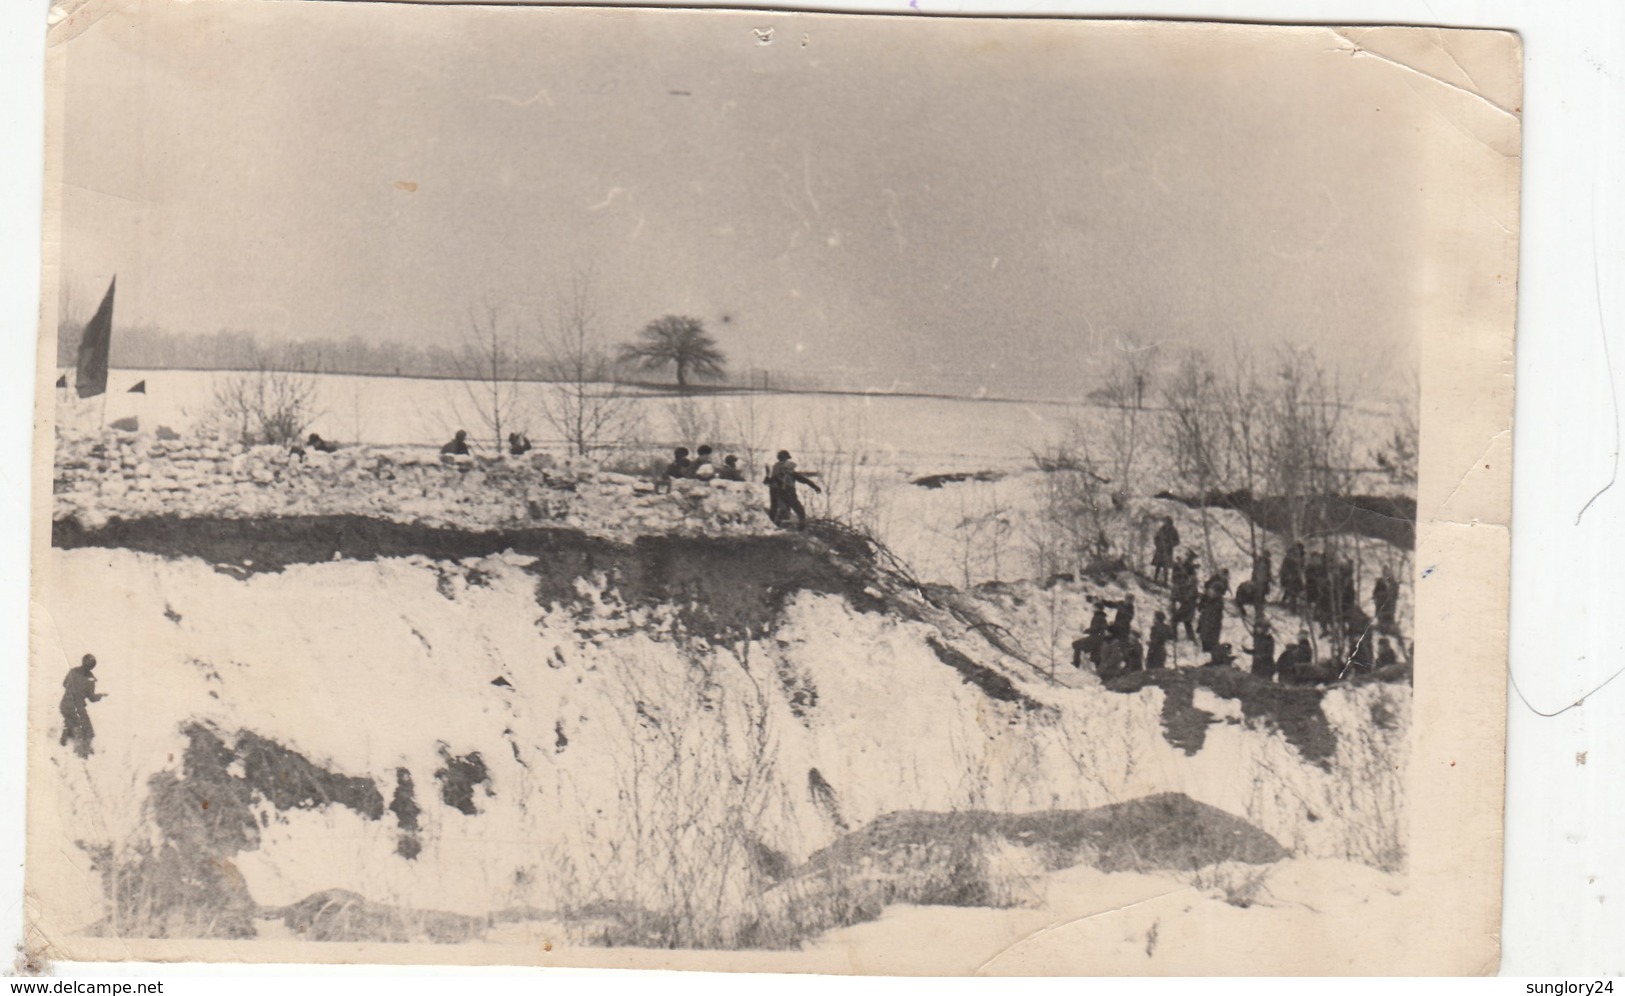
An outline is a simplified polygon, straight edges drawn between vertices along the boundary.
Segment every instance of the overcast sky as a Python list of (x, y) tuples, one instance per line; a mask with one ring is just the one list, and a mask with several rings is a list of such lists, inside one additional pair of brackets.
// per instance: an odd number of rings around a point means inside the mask
[(1420, 265), (1414, 219), (1426, 108), (1391, 65), (1349, 56), (1327, 30), (818, 15), (447, 8), (271, 2), (141, 4), (102, 19), (71, 45), (65, 105), (64, 270), (87, 313), (114, 271), (119, 275), (118, 322), (197, 332), (236, 327), (276, 336), (456, 341), (470, 306), (490, 299), (517, 321), (533, 322), (577, 270), (592, 269), (604, 339), (619, 342), (662, 313), (703, 319), (736, 365), (841, 375), (853, 387), (907, 386), (1048, 396), (1082, 393), (1115, 342), (1133, 340), (1228, 350), (1232, 341), (1316, 343), (1343, 369), (1412, 355)]

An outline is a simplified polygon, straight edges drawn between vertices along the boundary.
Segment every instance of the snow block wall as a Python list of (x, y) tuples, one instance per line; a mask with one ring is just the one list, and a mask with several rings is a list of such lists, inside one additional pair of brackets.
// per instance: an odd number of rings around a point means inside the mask
[(748, 482), (678, 480), (670, 492), (657, 493), (653, 481), (599, 470), (591, 460), (557, 461), (543, 453), (515, 458), (448, 457), (424, 448), (346, 447), (332, 454), (310, 451), (301, 456), (279, 446), (248, 447), (216, 439), (163, 439), (129, 432), (107, 431), (93, 437), (58, 436), (54, 483), (55, 517), (97, 526), (109, 519), (161, 515), (260, 518), (270, 516), (351, 514), (464, 528), (546, 524), (623, 537), (647, 533), (759, 534), (774, 531), (765, 514), (766, 487)]

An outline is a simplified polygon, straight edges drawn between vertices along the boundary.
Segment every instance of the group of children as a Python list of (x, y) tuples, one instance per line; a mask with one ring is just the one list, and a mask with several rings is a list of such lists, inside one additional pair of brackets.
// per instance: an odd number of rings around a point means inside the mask
[[(798, 496), (797, 485), (805, 485), (820, 493), (822, 489), (811, 478), (814, 474), (800, 472), (789, 451), (779, 450), (775, 463), (767, 467), (763, 480), (769, 490), (768, 516), (779, 527), (788, 527), (793, 516), (797, 528), (806, 528), (807, 513)], [(701, 444), (692, 454), (688, 447), (676, 447), (658, 482), (660, 487), (669, 492), (673, 481), (685, 479), (703, 481), (720, 480), (742, 482), (747, 480), (735, 454), (725, 454), (720, 465), (715, 462), (713, 447)], [(467, 431), (459, 429), (451, 440), (440, 447), (442, 456), (468, 455), (472, 452)], [(508, 450), (511, 455), (520, 457), (532, 449), (531, 441), (522, 433), (509, 433)], [(336, 446), (312, 434), (307, 446), (330, 453)], [(295, 448), (302, 457), (303, 449)]]
[[(805, 528), (807, 515), (797, 493), (797, 485), (803, 484), (820, 493), (822, 489), (808, 475), (800, 472), (789, 451), (779, 450), (775, 463), (767, 468), (763, 481), (769, 488), (769, 517), (774, 524), (783, 528), (789, 525), (791, 517), (795, 516), (797, 528)], [(734, 454), (726, 455), (720, 468), (713, 463), (713, 449), (707, 445), (700, 445), (692, 458), (687, 447), (677, 447), (661, 481), (669, 491), (672, 481), (680, 479), (745, 481), (744, 475)]]
[(692, 479), (706, 481), (717, 479), (742, 482), (746, 479), (738, 465), (738, 458), (732, 454), (725, 455), (719, 468), (713, 461), (713, 449), (708, 445), (700, 445), (692, 457), (687, 447), (677, 447), (674, 451), (674, 458), (665, 469), (662, 479), (669, 489), (670, 481), (680, 479)]
[[(1206, 666), (1237, 666), (1232, 644), (1222, 642), (1226, 600), (1232, 590), (1229, 570), (1221, 567), (1200, 584), (1197, 553), (1189, 548), (1179, 557), (1179, 534), (1170, 518), (1165, 518), (1153, 538), (1152, 583), (1169, 585), (1169, 613), (1157, 611), (1144, 643), (1132, 625), (1135, 604), (1131, 594), (1116, 602), (1100, 600), (1084, 635), (1074, 642), (1073, 666), (1081, 668), (1085, 657), (1096, 671), (1104, 675), (1168, 666), (1169, 648), (1183, 631), (1186, 638), (1198, 644)], [(1341, 637), (1344, 649), (1332, 669), (1337, 677), (1399, 665), (1401, 659), (1389, 637), (1397, 637), (1398, 582), (1385, 566), (1372, 591), (1375, 620), (1362, 609), (1355, 587), (1355, 570), (1345, 562), (1318, 555), (1309, 558), (1300, 542), (1287, 551), (1280, 564), (1281, 605), (1292, 614), (1306, 610), (1328, 636)], [(1255, 553), (1251, 576), (1234, 588), (1235, 601), (1253, 644), (1240, 648), (1251, 660), (1251, 673), (1265, 681), (1314, 682), (1328, 676), (1318, 664), (1307, 628), (1277, 656), (1275, 639), (1264, 613), (1275, 580), (1267, 547)], [(1115, 617), (1107, 621), (1107, 608), (1116, 608)]]

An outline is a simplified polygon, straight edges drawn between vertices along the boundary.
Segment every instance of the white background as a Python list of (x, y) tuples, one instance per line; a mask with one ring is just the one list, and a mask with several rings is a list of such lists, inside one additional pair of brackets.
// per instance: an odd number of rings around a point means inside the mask
[[(1340, 23), (1397, 23), (1508, 28), (1520, 32), (1525, 44), (1524, 159), (1518, 329), (1510, 716), (1482, 716), (1484, 724), (1508, 723), (1507, 847), (1503, 975), (1588, 977), (1625, 974), (1625, 678), (1608, 683), (1625, 665), (1625, 588), (1619, 582), (1625, 546), (1625, 481), (1603, 492), (1576, 521), (1580, 511), (1616, 474), (1621, 427), (1619, 389), (1625, 385), (1625, 4), (1615, 0), (1572, 0), (1568, 3), (1453, 0), (1241, 0), (1180, 3), (1076, 0), (1000, 5), (915, 1), (926, 12), (1024, 12)], [(0, 9), (0, 415), (0, 939), (9, 945), (21, 937), (27, 603), (29, 449), (38, 304), (45, 3), (41, 0), (2, 0)], [(714, 990), (717, 980), (700, 977), (555, 974), (483, 975), (482, 983), (506, 989), (615, 985)], [(467, 984), (427, 972), (390, 974), (389, 985), (424, 991)], [(832, 5), (846, 8), (908, 11), (908, 0), (888, 4), (871, 1)], [(140, 974), (184, 982), (176, 968), (152, 968)], [(816, 984), (815, 980), (773, 980), (774, 989)], [(366, 978), (346, 973), (345, 987), (369, 988)], [(201, 978), (165, 991), (203, 991)], [(858, 981), (839, 984), (875, 990), (888, 984)], [(262, 987), (240, 977), (229, 984), (251, 991)], [(1525, 993), (1525, 986), (1502, 982), (1495, 988)], [(732, 984), (760, 987), (763, 980), (735, 979)]]

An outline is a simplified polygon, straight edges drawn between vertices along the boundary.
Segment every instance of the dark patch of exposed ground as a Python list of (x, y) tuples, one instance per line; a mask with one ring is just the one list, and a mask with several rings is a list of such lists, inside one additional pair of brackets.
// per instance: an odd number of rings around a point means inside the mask
[(408, 859), (415, 859), (421, 850), (421, 843), (418, 838), (420, 808), (416, 801), (414, 783), (409, 770), (399, 766), (396, 770), (396, 784), (389, 809), (396, 816), (398, 828), (403, 832), (397, 843), (397, 853)]
[[(344, 805), (370, 820), (380, 819), (384, 811), (383, 798), (374, 780), (364, 776), (344, 776), (320, 768), (296, 752), (251, 732), (240, 733), (232, 753), (242, 762), (244, 774), (241, 780), (252, 791), (261, 795), (278, 810), (323, 808), (330, 805)], [(194, 740), (209, 734), (200, 727), (192, 727)]]
[[(145, 937), (254, 937), (256, 907), (231, 859), (238, 853), (259, 848), (261, 828), (252, 806), (260, 799), (280, 811), (344, 806), (373, 821), (384, 813), (383, 798), (372, 778), (347, 776), (328, 771), (278, 743), (243, 730), (230, 745), (213, 729), (198, 723), (182, 728), (188, 739), (179, 774), (167, 770), (149, 777), (148, 813), (159, 834), (156, 843), (143, 841), (116, 857), (109, 845), (86, 846), (102, 876), (109, 915), (90, 932)], [(242, 776), (229, 770), (240, 761)]]
[[(666, 607), (674, 611), (682, 635), (720, 643), (760, 637), (775, 630), (787, 599), (801, 591), (839, 596), (858, 611), (893, 614), (909, 620), (936, 623), (950, 617), (972, 629), (1000, 654), (1019, 656), (997, 630), (978, 620), (956, 593), (919, 584), (874, 540), (828, 521), (812, 521), (806, 531), (743, 537), (646, 535), (625, 543), (591, 536), (574, 529), (544, 528), (486, 531), (438, 527), (353, 516), (331, 516), (237, 519), (160, 516), (133, 520), (113, 519), (91, 530), (72, 519), (53, 522), (53, 545), (62, 548), (123, 548), (172, 558), (195, 557), (240, 580), (299, 564), (414, 556), (452, 562), (510, 552), (536, 558), (526, 570), (534, 580), (539, 605), (588, 609), (576, 581), (600, 576), (625, 606)], [(1016, 688), (1007, 676), (940, 642), (932, 642), (938, 658), (991, 697), (1035, 710), (1041, 706)], [(457, 588), (441, 573), (441, 593), (455, 600)], [(470, 584), (488, 583), (484, 577), (469, 577)]]
[(406, 908), (374, 902), (348, 890), (330, 889), (316, 893), (286, 907), (261, 909), (259, 916), (279, 918), (300, 939), (320, 942), (459, 943), (481, 938), (488, 925), (487, 919), (441, 911)]
[(354, 516), (331, 516), (237, 519), (161, 517), (112, 521), (92, 530), (71, 519), (53, 522), (53, 546), (68, 549), (84, 547), (121, 548), (171, 557), (195, 557), (228, 569), (228, 575), (241, 578), (303, 564), (413, 556), (449, 561), (488, 556), (508, 551), (537, 558), (529, 571), (536, 579), (538, 603), (568, 605), (579, 600), (575, 581), (602, 573), (627, 605), (675, 605), (688, 632), (711, 639), (731, 639), (770, 631), (787, 597), (799, 590), (841, 595), (862, 612), (883, 609), (883, 600), (874, 586), (873, 554), (834, 530), (731, 538), (649, 535), (624, 544), (567, 529), (547, 528), (486, 531), (434, 527)]
[[(714, 641), (758, 637), (773, 630), (787, 599), (801, 591), (843, 596), (860, 611), (881, 611), (885, 606), (868, 573), (869, 565), (834, 556), (823, 543), (802, 533), (774, 536), (733, 538), (644, 536), (629, 544), (561, 544), (529, 569), (536, 579), (538, 603), (567, 605), (576, 600), (575, 579), (600, 574), (627, 605), (673, 606), (685, 631)], [(516, 546), (515, 552), (533, 552)]]
[(487, 797), (492, 795), (488, 769), (479, 751), (474, 751), (467, 755), (453, 755), (443, 744), (439, 752), (444, 765), (435, 771), (435, 777), (441, 784), (440, 792), (442, 801), (448, 806), (470, 816), (478, 815), (479, 811), (475, 803), (475, 787), (482, 786)]
[[(374, 779), (331, 772), (287, 747), (246, 730), (229, 743), (212, 727), (194, 723), (182, 728), (188, 740), (179, 772), (160, 772), (149, 779), (148, 813), (159, 833), (157, 843), (143, 841), (116, 857), (110, 845), (85, 846), (102, 878), (109, 914), (86, 932), (107, 936), (175, 938), (253, 938), (256, 919), (279, 918), (300, 937), (317, 941), (454, 942), (478, 938), (485, 930), (486, 920), (438, 911), (407, 909), (375, 903), (343, 890), (325, 890), (284, 908), (263, 908), (256, 905), (231, 859), (260, 846), (262, 826), (253, 807), (262, 800), (278, 811), (344, 806), (369, 820), (380, 820), (387, 809)], [(390, 808), (404, 834), (399, 852), (408, 859), (417, 853), (418, 812), (409, 772), (400, 768)], [(240, 762), (241, 776), (230, 770)]]
[(923, 476), (910, 481), (913, 485), (928, 489), (940, 489), (946, 484), (972, 481), (988, 483), (1001, 480), (1004, 475), (990, 470), (973, 472), (963, 472), (943, 473)]
[(1037, 710), (1043, 708), (1042, 704), (1019, 691), (1005, 675), (977, 663), (962, 653), (932, 637), (927, 636), (926, 641), (939, 660), (958, 671), (966, 683), (976, 686), (992, 699), (1019, 704), (1027, 710)]
[[(743, 925), (729, 947), (789, 948), (829, 930), (878, 918), (889, 904), (1000, 907), (1040, 904), (1043, 885), (1037, 876), (1084, 863), (1108, 872), (1193, 871), (1227, 861), (1265, 866), (1289, 855), (1272, 837), (1243, 820), (1178, 793), (1167, 793), (1086, 810), (1061, 810), (1016, 814), (982, 811), (889, 813), (842, 837), (798, 867), (771, 876), (756, 919)], [(659, 918), (643, 910), (597, 909), (594, 943), (660, 945)], [(1010, 862), (1011, 850), (1026, 855), (1024, 862)]]
[(886, 814), (813, 855), (804, 867), (809, 870), (866, 862), (897, 863), (919, 847), (961, 846), (980, 837), (997, 836), (1017, 847), (1036, 849), (1046, 869), (1057, 870), (1084, 863), (1108, 872), (1196, 869), (1220, 862), (1270, 864), (1289, 855), (1270, 835), (1237, 817), (1180, 793), (1164, 793), (1085, 810), (1053, 810), (1027, 813), (902, 811)]
[(1191, 508), (1209, 507), (1238, 511), (1263, 528), (1279, 535), (1343, 533), (1353, 533), (1384, 541), (1404, 549), (1415, 549), (1416, 502), (1413, 498), (1402, 496), (1316, 495), (1294, 500), (1279, 496), (1255, 495), (1245, 489), (1233, 492), (1215, 492), (1193, 497), (1161, 492), (1156, 498), (1177, 501)]
[(1305, 759), (1325, 769), (1336, 752), (1337, 739), (1322, 709), (1323, 690), (1315, 687), (1273, 684), (1229, 666), (1131, 672), (1104, 679), (1104, 688), (1130, 695), (1150, 685), (1164, 690), (1162, 717), (1165, 740), (1189, 755), (1195, 755), (1204, 745), (1208, 725), (1221, 721), (1211, 713), (1193, 706), (1194, 690), (1201, 686), (1217, 696), (1239, 702), (1245, 719), (1267, 723), (1280, 731)]

